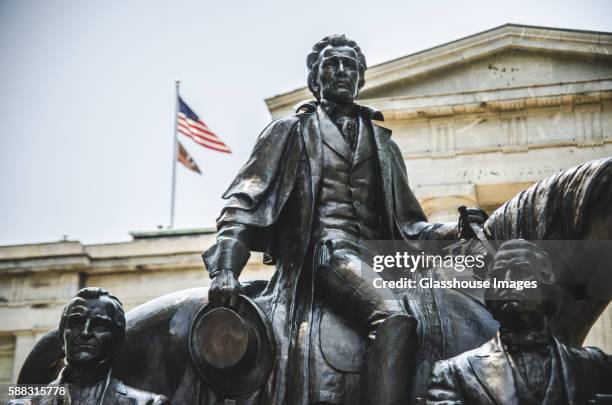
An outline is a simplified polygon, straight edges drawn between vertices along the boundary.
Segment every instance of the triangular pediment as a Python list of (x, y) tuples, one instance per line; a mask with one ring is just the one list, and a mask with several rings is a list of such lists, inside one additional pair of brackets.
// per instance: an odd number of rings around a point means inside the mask
[(485, 55), (481, 58), (462, 63), (455, 64), (406, 79), (393, 82), (386, 85), (363, 90), (361, 98), (373, 99), (378, 98), (426, 96), (506, 89), (578, 82), (612, 78), (612, 59), (604, 57), (557, 53), (510, 48), (506, 48), (494, 54)]
[[(583, 81), (585, 77), (610, 76), (612, 61), (612, 33), (558, 29), (507, 24), (493, 29), (371, 67), (366, 71), (366, 86), (362, 90), (360, 98), (367, 99), (452, 93), (497, 88), (539, 85), (552, 83), (557, 79), (567, 82), (576, 77)], [(299, 102), (313, 97), (305, 87), (265, 99), (268, 107), (274, 116), (281, 116), (291, 111), (291, 107)], [(525, 71), (524, 63), (530, 68)]]

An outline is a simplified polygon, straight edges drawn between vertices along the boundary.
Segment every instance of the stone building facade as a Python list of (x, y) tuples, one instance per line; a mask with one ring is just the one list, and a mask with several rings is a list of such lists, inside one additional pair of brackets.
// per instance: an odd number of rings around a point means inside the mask
[[(491, 211), (529, 185), (558, 171), (598, 157), (612, 156), (612, 34), (511, 25), (507, 25), (371, 67), (366, 74), (367, 83), (360, 96), (360, 102), (380, 109), (404, 155), (412, 188), (431, 221), (456, 221), (458, 205), (479, 206)], [(0, 247), (0, 383), (14, 381), (25, 357), (38, 338), (57, 325), (63, 305), (80, 287), (103, 286), (121, 298), (127, 309), (169, 292), (209, 284), (208, 276), (203, 270), (200, 253), (214, 241), (214, 230), (197, 229), (132, 234), (133, 241), (110, 244), (84, 245), (76, 241)], [(311, 97), (306, 87), (266, 99), (270, 113), (276, 118), (290, 114), (294, 105)], [(591, 330), (586, 342), (612, 353), (612, 311), (610, 306)], [(261, 255), (252, 255), (242, 279), (265, 279), (271, 276), (273, 268), (261, 265)]]

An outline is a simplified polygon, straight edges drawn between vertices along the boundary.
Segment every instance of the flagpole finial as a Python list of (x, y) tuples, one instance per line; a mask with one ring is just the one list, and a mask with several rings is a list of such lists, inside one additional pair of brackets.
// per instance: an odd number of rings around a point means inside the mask
[(178, 87), (181, 81), (179, 78), (175, 78), (175, 85)]

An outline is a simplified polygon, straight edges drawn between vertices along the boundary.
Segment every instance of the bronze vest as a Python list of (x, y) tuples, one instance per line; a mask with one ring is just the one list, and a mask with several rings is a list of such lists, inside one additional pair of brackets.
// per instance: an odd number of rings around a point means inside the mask
[(315, 240), (342, 239), (353, 241), (381, 239), (382, 235), (382, 215), (381, 192), (373, 136), (369, 121), (360, 118), (357, 144), (354, 152), (327, 114), (319, 109), (319, 123), (323, 145), (323, 167), (320, 192), (315, 215), (314, 232)]

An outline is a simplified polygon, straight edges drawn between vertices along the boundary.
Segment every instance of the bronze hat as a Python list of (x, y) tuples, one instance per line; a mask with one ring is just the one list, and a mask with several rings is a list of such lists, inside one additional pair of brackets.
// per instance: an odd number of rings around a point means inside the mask
[(189, 345), (191, 356), (200, 374), (212, 389), (219, 394), (232, 397), (242, 396), (254, 391), (265, 383), (273, 368), (276, 352), (276, 346), (272, 329), (269, 320), (254, 301), (243, 295), (239, 295), (236, 306), (231, 308), (213, 307), (210, 303), (200, 310), (191, 325)]

